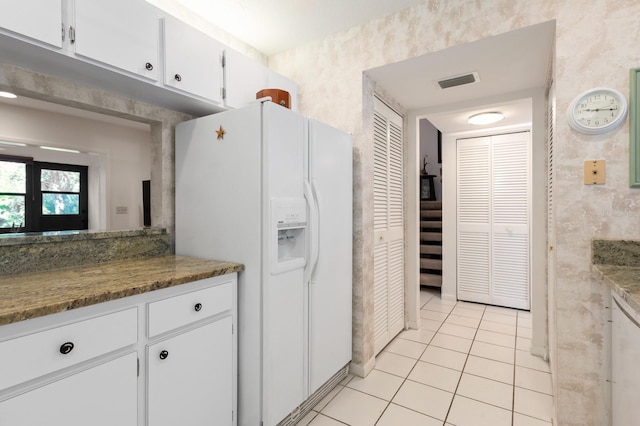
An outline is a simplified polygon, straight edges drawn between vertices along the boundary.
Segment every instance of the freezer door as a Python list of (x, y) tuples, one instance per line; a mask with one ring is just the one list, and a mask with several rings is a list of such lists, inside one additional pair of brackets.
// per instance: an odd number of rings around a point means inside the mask
[(350, 135), (320, 122), (309, 120), (309, 147), (308, 176), (318, 211), (318, 220), (311, 223), (311, 244), (317, 244), (317, 261), (310, 266), (309, 306), (309, 394), (313, 393), (340, 369), (351, 360), (352, 346), (352, 155), (352, 143)]
[(257, 103), (245, 108), (223, 112), (181, 123), (176, 127), (175, 170), (176, 254), (211, 259), (227, 260), (244, 264), (246, 269), (238, 274), (238, 392), (239, 426), (258, 425), (261, 419), (261, 403), (262, 295), (261, 291), (262, 273), (263, 210), (262, 171), (262, 106)]
[(266, 102), (263, 108), (263, 143), (266, 155), (264, 165), (263, 184), (266, 188), (263, 204), (272, 207), (265, 212), (264, 227), (267, 233), (263, 249), (266, 254), (262, 281), (263, 289), (263, 420), (264, 426), (274, 426), (302, 403), (306, 397), (304, 360), (306, 337), (304, 295), (304, 245), (306, 229), (306, 214), (303, 190), (303, 173), (304, 169), (303, 152), (306, 137), (303, 116), (271, 102)]

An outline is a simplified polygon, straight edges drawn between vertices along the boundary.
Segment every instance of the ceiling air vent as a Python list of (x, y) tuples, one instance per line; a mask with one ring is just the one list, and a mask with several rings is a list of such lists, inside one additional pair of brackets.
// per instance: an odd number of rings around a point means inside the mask
[(466, 74), (452, 77), (437, 81), (438, 85), (443, 89), (474, 83), (480, 80), (477, 72), (475, 72)]

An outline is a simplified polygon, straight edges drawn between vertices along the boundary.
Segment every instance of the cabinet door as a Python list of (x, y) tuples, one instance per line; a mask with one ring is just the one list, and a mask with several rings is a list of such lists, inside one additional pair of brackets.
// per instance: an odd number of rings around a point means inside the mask
[(75, 0), (75, 53), (77, 54), (156, 81), (158, 77), (159, 37), (159, 17), (157, 11), (147, 2), (140, 0), (114, 0), (99, 2), (91, 0)]
[(221, 93), (222, 81), (222, 68), (221, 64), (222, 44), (203, 33), (167, 15), (164, 20), (165, 77), (164, 81), (165, 85), (220, 103), (222, 99)]
[(0, 27), (38, 41), (43, 42), (58, 48), (62, 48), (62, 0), (23, 0), (19, 1), (4, 2), (2, 13), (0, 13)]
[(215, 424), (220, 426), (233, 424), (233, 376), (232, 372), (233, 362), (232, 317), (226, 317), (219, 320), (152, 345), (147, 347), (148, 367), (148, 424), (155, 426), (196, 425)]
[(268, 70), (267, 79), (267, 84), (266, 88), (275, 88), (287, 91), (290, 95), (290, 108), (294, 111), (298, 112), (297, 99), (297, 84), (293, 81), (280, 74), (277, 73), (271, 70)]
[(261, 90), (268, 88), (268, 68), (258, 62), (251, 59), (232, 49), (228, 48), (225, 51), (224, 84), (226, 93), (225, 100), (225, 106), (232, 108), (239, 108), (245, 106), (249, 103), (256, 100), (256, 93)]
[(640, 359), (640, 327), (637, 314), (633, 316), (633, 309), (614, 294), (612, 306), (612, 414), (613, 426), (640, 425), (640, 407), (638, 403), (640, 399), (640, 371), (637, 367), (638, 359)]
[(136, 426), (138, 418), (137, 411), (137, 353), (132, 353), (36, 389), (0, 403), (0, 425), (22, 426), (45, 425), (85, 426)]

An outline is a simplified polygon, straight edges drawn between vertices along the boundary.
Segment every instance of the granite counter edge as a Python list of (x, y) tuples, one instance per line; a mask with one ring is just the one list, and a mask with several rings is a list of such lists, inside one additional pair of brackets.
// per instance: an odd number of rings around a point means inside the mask
[(591, 270), (594, 276), (606, 283), (610, 288), (613, 291), (629, 305), (629, 306), (635, 310), (635, 313), (640, 315), (640, 293), (634, 292), (630, 292), (613, 278), (610, 273), (612, 271), (632, 271), (640, 274), (640, 268), (610, 265), (603, 265), (591, 264)]
[(54, 314), (110, 301), (141, 294), (209, 278), (220, 276), (237, 272), (244, 270), (244, 264), (227, 263), (224, 265), (205, 272), (201, 272), (173, 277), (168, 279), (145, 283), (138, 285), (133, 285), (129, 288), (120, 291), (91, 294), (84, 297), (71, 299), (63, 303), (52, 303), (47, 305), (30, 308), (26, 308), (9, 313), (0, 315), (0, 326), (35, 318)]

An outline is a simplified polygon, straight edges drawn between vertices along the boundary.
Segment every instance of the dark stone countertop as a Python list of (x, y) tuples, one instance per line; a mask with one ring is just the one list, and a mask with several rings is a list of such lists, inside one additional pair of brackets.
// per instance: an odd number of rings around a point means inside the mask
[(595, 275), (603, 281), (638, 314), (640, 314), (640, 241), (632, 240), (610, 240), (594, 239), (592, 242), (592, 270)]
[(7, 324), (91, 305), (212, 277), (240, 271), (244, 269), (244, 265), (230, 262), (167, 255), (124, 261), (119, 261), (90, 266), (0, 277), (0, 325)]

